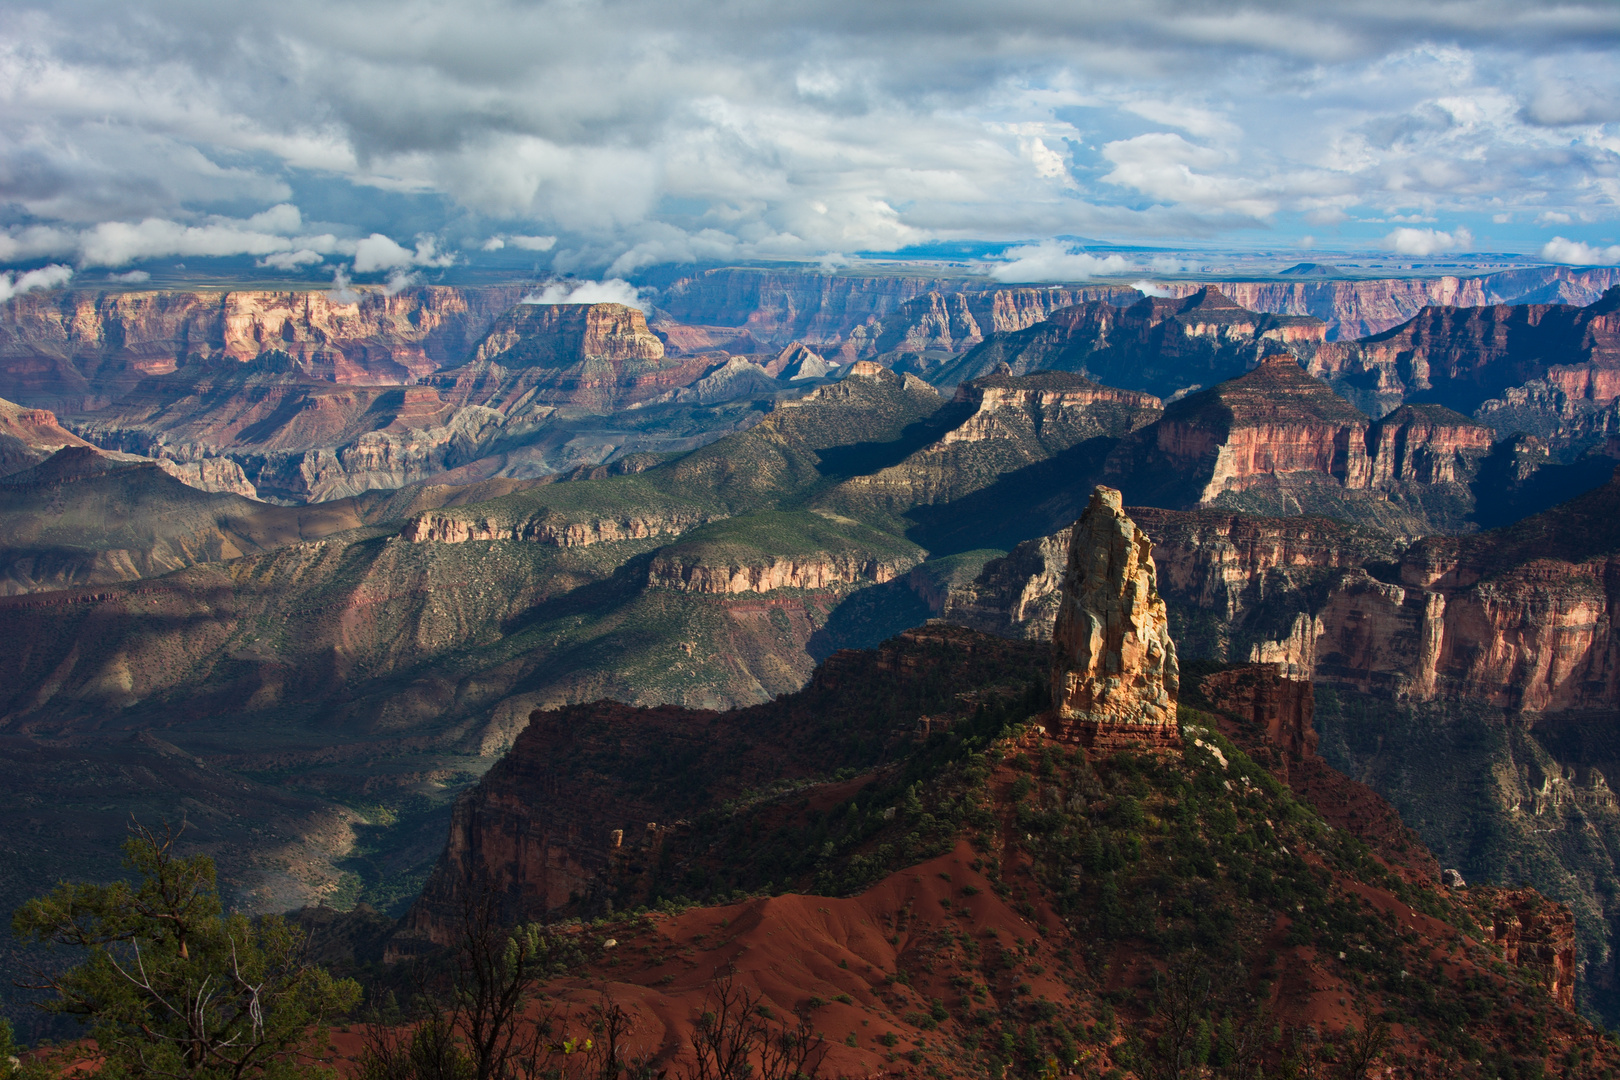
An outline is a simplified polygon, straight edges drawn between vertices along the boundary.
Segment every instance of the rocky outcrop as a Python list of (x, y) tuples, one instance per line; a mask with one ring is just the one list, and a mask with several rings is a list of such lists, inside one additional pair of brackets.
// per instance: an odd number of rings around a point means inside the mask
[(950, 504), (994, 484), (1008, 474), (1047, 462), (1054, 469), (1059, 456), (1088, 450), (1098, 464), (1117, 439), (1155, 420), (1162, 411), (1157, 397), (1100, 385), (1068, 372), (1039, 372), (1024, 376), (996, 374), (959, 386), (951, 403), (931, 417), (926, 427), (938, 436), (896, 464), (847, 480), (825, 498), (827, 503), (855, 515), (872, 512), (903, 516), (921, 507), (939, 507), (937, 518), (950, 519)]
[(794, 342), (786, 346), (771, 360), (763, 365), (765, 373), (774, 378), (796, 381), (828, 377), (835, 373), (838, 366), (836, 362), (830, 363), (823, 357), (801, 342)]
[(1475, 478), (1480, 460), (1492, 451), (1495, 431), (1441, 405), (1402, 405), (1382, 418), (1369, 429), (1367, 441), (1371, 467), (1369, 486), (1404, 484), (1436, 485), (1465, 483)]
[(1098, 486), (1084, 515), (1074, 526), (1053, 636), (1052, 699), (1063, 736), (1090, 745), (1109, 745), (1116, 741), (1173, 742), (1178, 738), (1176, 711), (1179, 680), (1175, 646), (1169, 635), (1165, 606), (1157, 591), (1151, 540), (1125, 515), (1119, 491)]
[(157, 459), (158, 466), (164, 471), (189, 486), (205, 492), (229, 493), (255, 499), (259, 496), (256, 488), (248, 481), (240, 464), (230, 458), (206, 457), (201, 459), (183, 463), (167, 459)]
[(976, 379), (1005, 363), (1014, 374), (1046, 369), (1077, 372), (1111, 385), (1164, 395), (1222, 381), (1244, 372), (1265, 352), (1282, 347), (1308, 356), (1324, 338), (1325, 325), (1313, 318), (1264, 314), (1242, 308), (1211, 285), (1182, 300), (1145, 296), (1124, 308), (1098, 300), (1055, 311), (1047, 320), (1019, 332), (994, 336), (928, 376), (939, 386)]
[(1171, 404), (1161, 419), (1121, 447), (1109, 462), (1109, 475), (1128, 482), (1132, 501), (1171, 506), (1209, 505), (1224, 495), (1242, 493), (1296, 473), (1352, 490), (1367, 488), (1373, 472), (1367, 450), (1368, 418), (1303, 371), (1289, 353), (1271, 353), (1246, 374)]
[(63, 428), (54, 414), (47, 410), (25, 408), (0, 398), (0, 477), (38, 464), (62, 448), (70, 446), (89, 447), (89, 443)]
[(1050, 443), (1054, 450), (1097, 436), (1118, 438), (1152, 420), (1162, 409), (1162, 403), (1152, 395), (1099, 385), (1087, 379), (1064, 372), (1039, 372), (1021, 377), (995, 373), (958, 387), (953, 401), (972, 410), (967, 419), (943, 435), (939, 444), (996, 440), (1023, 440), (1031, 435)]
[(1049, 641), (1057, 617), (1063, 578), (1069, 559), (1070, 529), (1059, 533), (1021, 543), (1004, 557), (990, 560), (975, 579), (948, 590), (939, 616), (945, 621), (1004, 637)]
[(1545, 898), (1534, 889), (1482, 889), (1475, 905), (1488, 911), (1492, 941), (1501, 949), (1504, 962), (1528, 973), (1545, 987), (1552, 998), (1567, 1009), (1575, 1008), (1576, 954), (1576, 929), (1573, 914), (1568, 906)]
[(1315, 757), (1318, 739), (1314, 724), (1314, 695), (1312, 685), (1308, 680), (1289, 677), (1275, 665), (1260, 664), (1224, 670), (1206, 676), (1199, 682), (1199, 689), (1213, 708), (1254, 724), (1269, 744), (1283, 750), (1282, 771), (1287, 776), (1288, 764), (1296, 764)]
[(401, 539), (413, 543), (463, 543), (471, 541), (509, 540), (547, 544), (559, 547), (580, 547), (599, 543), (677, 535), (709, 520), (711, 516), (697, 509), (662, 512), (633, 512), (618, 516), (593, 514), (573, 516), (555, 511), (511, 523), (447, 511), (432, 511), (416, 516), (407, 522), (400, 534)]
[(703, 561), (689, 562), (677, 556), (655, 557), (648, 570), (648, 584), (694, 593), (725, 595), (768, 592), (780, 589), (842, 589), (857, 585), (880, 584), (894, 579), (911, 570), (912, 560), (879, 560), (857, 556), (828, 555), (819, 557), (769, 559), (758, 565), (711, 565)]

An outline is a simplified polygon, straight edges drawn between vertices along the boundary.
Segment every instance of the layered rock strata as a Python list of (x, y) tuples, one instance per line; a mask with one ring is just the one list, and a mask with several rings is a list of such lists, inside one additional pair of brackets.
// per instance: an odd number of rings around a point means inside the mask
[(797, 558), (768, 558), (758, 565), (712, 565), (703, 561), (689, 562), (678, 557), (657, 557), (648, 569), (648, 584), (694, 593), (721, 595), (770, 592), (779, 589), (837, 589), (859, 584), (881, 584), (895, 579), (911, 569), (912, 560), (882, 560), (853, 555), (830, 554)]
[(321, 291), (68, 291), (26, 294), (0, 306), (0, 396), (72, 413), (101, 409), (147, 378), (207, 360), (247, 361), (273, 351), (290, 357), (305, 374), (324, 381), (372, 384), (406, 384), (463, 358), (496, 317), (521, 297), (521, 285), (468, 290), (434, 286), (387, 295), (380, 290), (358, 289), (354, 302), (342, 302)]
[(1291, 678), (1274, 665), (1260, 664), (1224, 670), (1204, 677), (1198, 687), (1214, 708), (1253, 723), (1269, 743), (1283, 751), (1281, 772), (1287, 777), (1288, 765), (1315, 758), (1318, 738), (1313, 722), (1315, 709), (1313, 686), (1308, 680)]
[[(1612, 289), (1587, 306), (1540, 304), (1428, 307), (1401, 325), (1362, 340), (1337, 342), (1318, 349), (1308, 358), (1310, 371), (1367, 410), (1380, 415), (1416, 395), (1470, 413), (1488, 400), (1514, 394), (1513, 388), (1537, 383), (1571, 413), (1608, 406), (1620, 391), (1620, 290)], [(1517, 403), (1521, 412), (1530, 402), (1523, 395)]]
[(1489, 924), (1493, 940), (1501, 948), (1505, 963), (1532, 973), (1558, 1003), (1568, 1009), (1575, 1009), (1576, 955), (1576, 929), (1573, 914), (1567, 905), (1550, 901), (1533, 889), (1480, 889), (1479, 904), (1490, 911)]
[(618, 303), (545, 305), (520, 304), (500, 316), (465, 365), (437, 374), (431, 382), (453, 403), (491, 408), (510, 418), (526, 407), (565, 405), (595, 412), (607, 412), (641, 403), (696, 381), (717, 364), (711, 355), (668, 357), (662, 341), (648, 329), (643, 312)]
[(1291, 354), (1271, 353), (1246, 374), (1168, 405), (1161, 420), (1133, 434), (1111, 453), (1104, 475), (1125, 489), (1132, 502), (1179, 508), (1219, 505), (1266, 514), (1323, 513), (1368, 519), (1397, 534), (1415, 536), (1437, 528), (1466, 529), (1476, 500), (1469, 486), (1492, 449), (1493, 431), (1441, 406), (1405, 406), (1376, 423), (1302, 370)]
[(1170, 638), (1165, 606), (1157, 591), (1151, 541), (1124, 512), (1119, 491), (1099, 486), (1071, 535), (1069, 556), (1053, 637), (1052, 698), (1062, 737), (1099, 747), (1130, 743), (1175, 744), (1179, 738), (1176, 715), (1179, 678), (1175, 646)]
[(1324, 338), (1325, 325), (1313, 318), (1263, 314), (1240, 307), (1213, 287), (1207, 287), (1183, 300), (1144, 296), (1126, 308), (1098, 300), (1055, 311), (1044, 321), (1019, 332), (994, 336), (929, 377), (941, 386), (990, 374), (1002, 363), (1018, 374), (1044, 369), (1078, 372), (1110, 385), (1166, 395), (1198, 385), (1209, 385), (1242, 373), (1264, 352), (1282, 347), (1308, 356)]

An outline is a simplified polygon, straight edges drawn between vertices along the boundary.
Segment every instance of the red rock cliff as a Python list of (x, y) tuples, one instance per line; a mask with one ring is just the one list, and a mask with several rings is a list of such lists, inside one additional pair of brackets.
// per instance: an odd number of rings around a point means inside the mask
[(306, 373), (331, 381), (374, 384), (410, 382), (443, 366), (460, 362), (496, 316), (516, 301), (523, 290), (515, 286), (468, 289), (429, 287), (386, 296), (378, 290), (363, 290), (357, 303), (340, 304), (319, 291), (183, 291), (31, 293), (0, 306), (0, 395), (66, 412), (91, 411), (116, 398), (145, 376), (169, 372), (184, 364), (209, 359), (249, 360), (275, 350), (292, 356)]

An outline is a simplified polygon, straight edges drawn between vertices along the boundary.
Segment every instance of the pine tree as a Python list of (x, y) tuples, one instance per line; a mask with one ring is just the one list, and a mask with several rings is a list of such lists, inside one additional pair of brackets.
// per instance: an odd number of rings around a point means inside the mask
[(33, 986), (55, 994), (41, 1005), (49, 1011), (81, 1017), (96, 1043), (103, 1080), (296, 1080), (321, 1071), (314, 1054), (327, 1043), (326, 1022), (357, 1005), (361, 988), (352, 980), (337, 980), (304, 959), (304, 933), (276, 915), (255, 919), (222, 909), (212, 860), (202, 855), (181, 859), (174, 850), (178, 832), (135, 826), (124, 846), (125, 864), (138, 880), (105, 885), (63, 881), (49, 895), (31, 900), (12, 916), (17, 936), (57, 949), (78, 951), (83, 960), (62, 970), (36, 970)]

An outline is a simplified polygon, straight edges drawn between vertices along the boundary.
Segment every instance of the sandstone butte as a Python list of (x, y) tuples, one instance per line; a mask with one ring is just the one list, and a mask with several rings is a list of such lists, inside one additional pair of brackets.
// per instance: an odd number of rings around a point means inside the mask
[(1376, 423), (1303, 370), (1291, 354), (1271, 352), (1250, 372), (1168, 405), (1161, 419), (1128, 438), (1110, 457), (1105, 475), (1132, 488), (1133, 498), (1147, 496), (1183, 507), (1210, 505), (1223, 496), (1239, 494), (1283, 480), (1327, 483), (1345, 491), (1375, 491), (1396, 484), (1458, 484), (1471, 479), (1480, 459), (1490, 452), (1494, 434), (1491, 429), (1438, 405), (1401, 406)]
[(1328, 343), (1306, 358), (1310, 372), (1334, 385), (1363, 407), (1381, 413), (1416, 395), (1468, 412), (1522, 384), (1554, 393), (1562, 405), (1604, 406), (1620, 395), (1620, 289), (1611, 288), (1586, 306), (1542, 303), (1427, 306), (1405, 323), (1369, 337)]
[(1064, 372), (1041, 371), (1017, 378), (1001, 371), (957, 386), (953, 402), (973, 409), (969, 418), (943, 435), (940, 443), (984, 441), (1006, 435), (1004, 419), (1015, 418), (1019, 427), (1032, 427), (1037, 434), (1049, 426), (1078, 427), (1083, 435), (1124, 433), (1113, 430), (1116, 426), (1107, 422), (1117, 414), (1129, 414), (1131, 418), (1124, 430), (1140, 425), (1163, 408), (1159, 399), (1150, 394), (1104, 386), (1083, 377)]
[(1176, 746), (1179, 742), (1176, 708), (1180, 682), (1175, 647), (1169, 635), (1166, 607), (1157, 590), (1151, 540), (1124, 513), (1121, 493), (1098, 485), (1085, 512), (1073, 528), (1053, 638), (1052, 699), (1060, 736), (1090, 746), (1126, 745), (1135, 742)]

